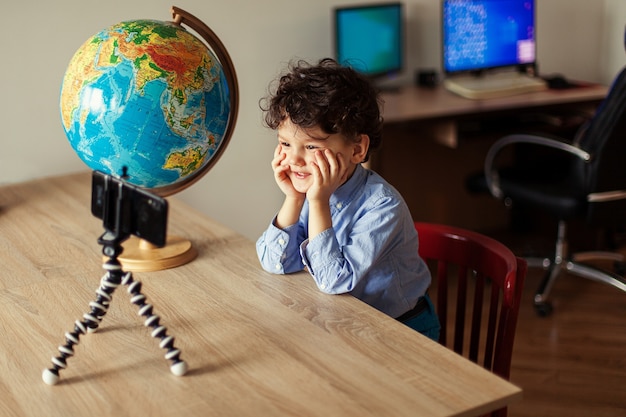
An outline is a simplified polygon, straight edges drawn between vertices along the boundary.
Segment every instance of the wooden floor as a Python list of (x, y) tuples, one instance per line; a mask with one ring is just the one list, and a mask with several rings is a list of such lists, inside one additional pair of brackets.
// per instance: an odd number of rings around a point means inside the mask
[(512, 364), (511, 381), (524, 389), (524, 400), (509, 407), (509, 417), (535, 417), (552, 416), (575, 417), (613, 417), (626, 416), (626, 293), (604, 284), (568, 275), (562, 276), (553, 287), (550, 297), (554, 308), (552, 315), (542, 318), (535, 313), (533, 306), (534, 293), (543, 274), (541, 270), (529, 269), (519, 319)]

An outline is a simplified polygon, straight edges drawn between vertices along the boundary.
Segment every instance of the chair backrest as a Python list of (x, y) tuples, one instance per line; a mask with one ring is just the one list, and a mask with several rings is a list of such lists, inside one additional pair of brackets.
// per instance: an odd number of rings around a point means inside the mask
[[(578, 146), (591, 154), (591, 160), (587, 163), (578, 160), (572, 167), (570, 175), (571, 180), (582, 181), (583, 195), (602, 192), (626, 190), (626, 165), (623, 158), (626, 153), (626, 67), (617, 76), (610, 87), (607, 95), (577, 141)], [(594, 219), (599, 219), (604, 224), (624, 224), (623, 213), (626, 208), (626, 199), (613, 202), (597, 204), (591, 204), (588, 210), (588, 220), (593, 223), (599, 223)]]
[(491, 238), (472, 231), (444, 225), (415, 222), (419, 238), (419, 255), (428, 262), (433, 274), (432, 294), (442, 326), (440, 340), (441, 344), (448, 347), (505, 379), (509, 380), (513, 347), (522, 290), (527, 268), (526, 262), (516, 256), (503, 244)]

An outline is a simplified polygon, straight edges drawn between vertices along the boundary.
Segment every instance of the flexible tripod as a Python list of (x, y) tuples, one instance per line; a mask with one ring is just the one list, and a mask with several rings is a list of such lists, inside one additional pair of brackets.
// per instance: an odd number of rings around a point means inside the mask
[[(174, 337), (167, 335), (167, 330), (165, 326), (161, 325), (159, 316), (154, 314), (152, 305), (146, 302), (146, 296), (141, 293), (141, 282), (133, 280), (132, 273), (123, 271), (122, 266), (118, 259), (123, 250), (122, 243), (131, 235), (120, 230), (126, 229), (120, 224), (128, 217), (123, 212), (127, 206), (123, 202), (129, 193), (134, 193), (134, 188), (108, 177), (104, 190), (104, 212), (102, 216), (105, 225), (113, 223), (114, 227), (105, 227), (105, 233), (98, 239), (98, 243), (103, 245), (103, 254), (108, 258), (103, 264), (103, 268), (106, 272), (101, 279), (100, 285), (96, 292), (96, 300), (89, 303), (90, 311), (83, 315), (83, 319), (75, 321), (73, 330), (65, 334), (66, 345), (58, 346), (59, 356), (52, 358), (52, 367), (44, 370), (42, 376), (44, 382), (49, 385), (55, 385), (59, 380), (59, 371), (67, 367), (67, 361), (74, 353), (74, 346), (78, 344), (81, 335), (95, 332), (107, 312), (114, 292), (120, 284), (126, 285), (131, 298), (131, 302), (139, 307), (139, 315), (145, 317), (144, 326), (152, 328), (151, 336), (160, 339), (160, 347), (168, 350), (164, 357), (172, 362), (170, 369), (174, 375), (181, 376), (185, 374), (188, 368), (186, 363), (180, 359), (180, 351), (174, 347)], [(108, 181), (114, 182), (114, 186), (110, 188)]]

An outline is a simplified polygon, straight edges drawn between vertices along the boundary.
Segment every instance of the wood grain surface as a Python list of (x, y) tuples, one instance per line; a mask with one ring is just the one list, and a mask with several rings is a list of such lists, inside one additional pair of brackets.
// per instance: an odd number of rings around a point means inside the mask
[(521, 390), (348, 295), (333, 296), (320, 293), (306, 273), (279, 276), (264, 272), (257, 262), (254, 243), (175, 199), (170, 199), (169, 232), (190, 238), (199, 256), (187, 265), (167, 270), (132, 274), (143, 284), (143, 291), (190, 367), (183, 378), (172, 375), (162, 349), (150, 335), (124, 287), (117, 288), (108, 312), (96, 333), (82, 336), (57, 386), (46, 386), (40, 377), (76, 320), (86, 313), (103, 274), (101, 248), (96, 241), (103, 231), (101, 221), (90, 214), (91, 180), (89, 172), (0, 187), (0, 333), (3, 339), (0, 345), (0, 415), (5, 416), (334, 416), (472, 416), (496, 409), (521, 398)]

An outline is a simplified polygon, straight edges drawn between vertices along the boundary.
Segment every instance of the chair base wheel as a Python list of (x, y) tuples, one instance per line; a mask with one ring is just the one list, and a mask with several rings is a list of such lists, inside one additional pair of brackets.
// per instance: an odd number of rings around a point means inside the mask
[(542, 301), (544, 302), (535, 302), (534, 306), (535, 308), (535, 312), (541, 317), (545, 317), (550, 316), (553, 310), (552, 304), (546, 301)]

